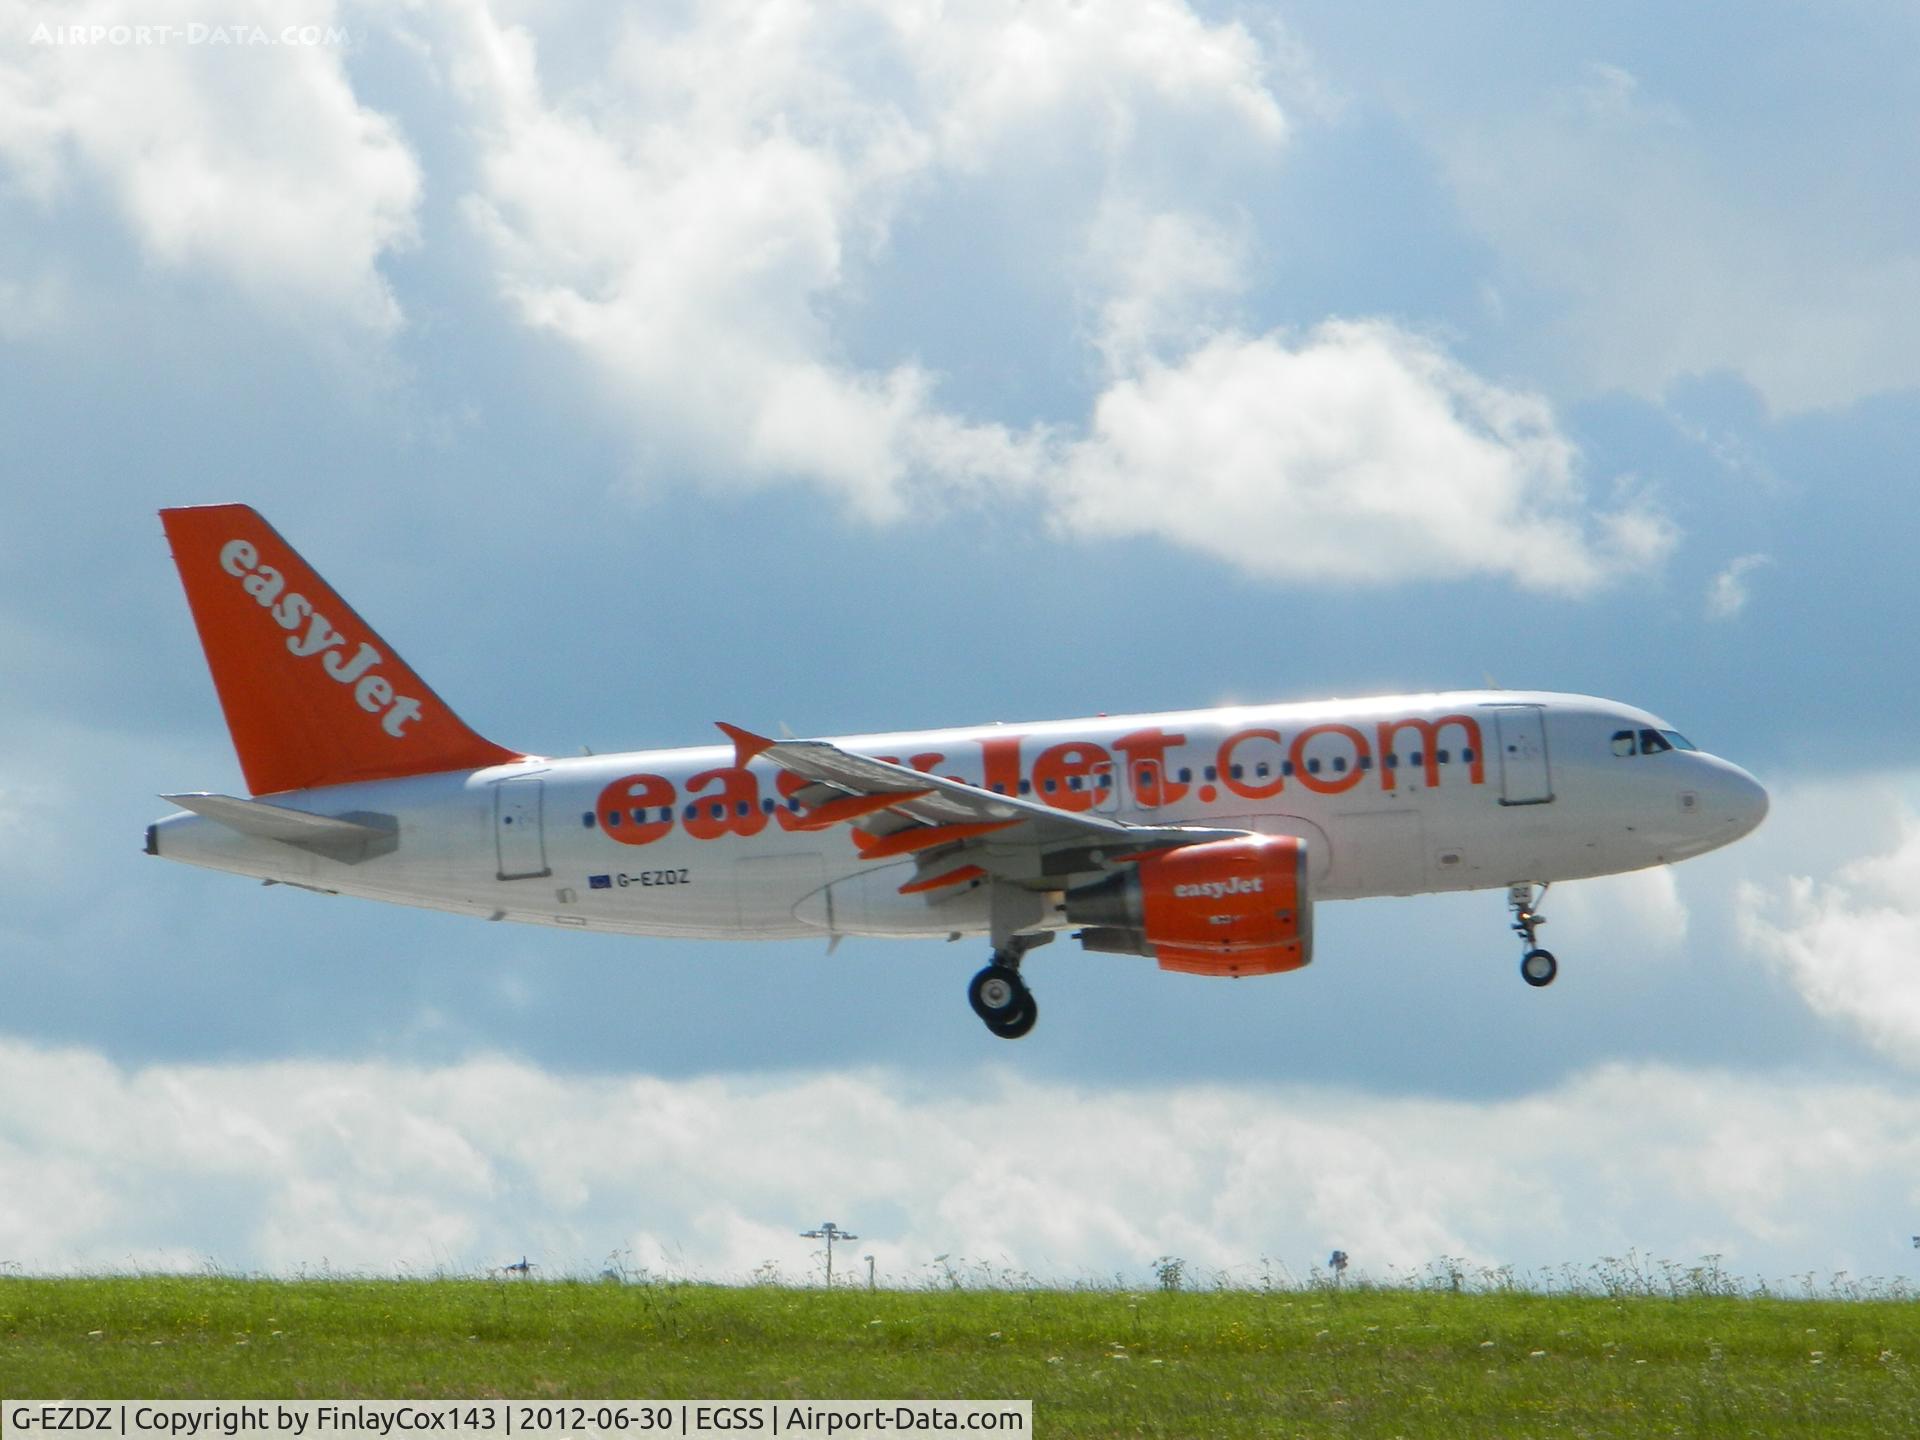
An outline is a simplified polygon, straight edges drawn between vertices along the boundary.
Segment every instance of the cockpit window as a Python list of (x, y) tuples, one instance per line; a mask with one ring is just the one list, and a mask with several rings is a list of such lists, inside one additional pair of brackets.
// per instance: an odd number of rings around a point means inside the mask
[(1653, 755), (1675, 750), (1693, 751), (1698, 748), (1679, 732), (1668, 730), (1641, 729), (1616, 731), (1612, 734), (1610, 743), (1613, 754), (1617, 756)]

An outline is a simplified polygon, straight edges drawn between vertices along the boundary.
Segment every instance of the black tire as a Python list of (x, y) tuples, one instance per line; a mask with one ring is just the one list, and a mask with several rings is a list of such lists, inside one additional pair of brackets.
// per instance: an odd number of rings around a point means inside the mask
[(975, 975), (969, 985), (968, 992), (969, 1003), (977, 1015), (991, 1026), (1017, 1016), (1025, 999), (1031, 999), (1016, 970), (999, 964), (990, 964)]
[(1004, 1039), (1020, 1039), (1032, 1030), (1037, 1020), (1037, 1003), (1031, 994), (1023, 989), (1024, 1005), (1011, 1019), (986, 1021), (988, 1028), (997, 1036)]
[(1531, 949), (1523, 956), (1520, 966), (1521, 977), (1531, 986), (1541, 988), (1552, 984), (1557, 976), (1557, 961), (1551, 952), (1541, 949)]

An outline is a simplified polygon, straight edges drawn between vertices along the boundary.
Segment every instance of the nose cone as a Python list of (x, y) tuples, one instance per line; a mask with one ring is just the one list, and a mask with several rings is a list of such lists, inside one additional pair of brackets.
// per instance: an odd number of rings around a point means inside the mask
[(1743, 834), (1758, 827), (1769, 813), (1770, 799), (1766, 790), (1753, 777), (1742, 772), (1747, 788), (1745, 799), (1746, 813), (1743, 823)]
[(1716, 817), (1724, 820), (1733, 832), (1727, 839), (1736, 839), (1756, 829), (1768, 814), (1770, 803), (1768, 794), (1755, 778), (1739, 767), (1724, 763), (1714, 789), (1714, 809)]

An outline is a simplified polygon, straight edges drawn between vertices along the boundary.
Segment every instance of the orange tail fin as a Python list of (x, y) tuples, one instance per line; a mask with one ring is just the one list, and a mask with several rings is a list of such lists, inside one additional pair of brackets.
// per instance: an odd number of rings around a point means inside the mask
[(522, 758), (471, 731), (369, 625), (249, 506), (231, 504), (160, 511), (248, 788), (253, 795), (511, 762)]

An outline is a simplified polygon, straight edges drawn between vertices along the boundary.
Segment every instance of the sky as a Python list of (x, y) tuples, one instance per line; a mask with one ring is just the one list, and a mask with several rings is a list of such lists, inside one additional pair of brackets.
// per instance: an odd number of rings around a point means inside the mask
[[(1439, 1263), (1551, 1277), (1629, 1253), (1752, 1277), (1914, 1281), (1920, 1261), (1920, 756), (1918, 738), (1920, 194), (1911, 177), (1920, 19), (1905, 5), (1564, 7), (1180, 3), (581, 3), (0, 0), (0, 1267), (463, 1273), (527, 1256), (551, 1273), (816, 1277), (810, 1227), (836, 1219), (896, 1284), (962, 1274), (1145, 1284), (1160, 1256), (1234, 1283), (1308, 1274), (1336, 1247), (1376, 1279)], [(712, 743), (714, 720), (811, 735), (1489, 685), (1595, 693), (1645, 707), (1762, 778), (1775, 805), (1754, 837), (1678, 868), (1556, 887), (1547, 908), (1559, 982), (1525, 987), (1499, 893), (1326, 904), (1308, 971), (1223, 983), (1055, 944), (1028, 965), (1043, 1019), (1016, 1045), (988, 1037), (963, 1001), (980, 943), (725, 944), (558, 934), (270, 888), (141, 855), (162, 792), (242, 787), (154, 511), (236, 499), (257, 506), (481, 733), (536, 754)]]

